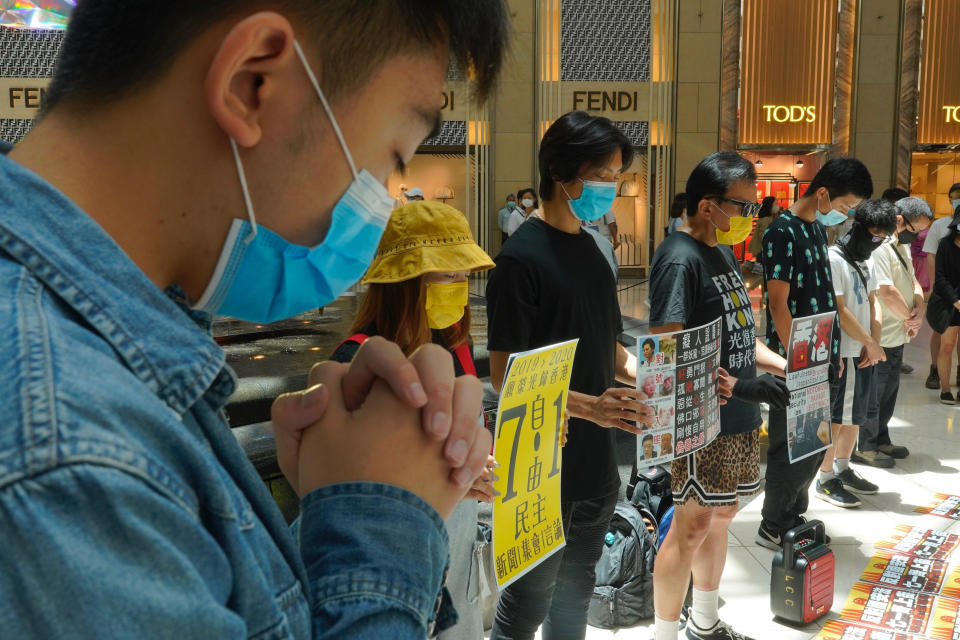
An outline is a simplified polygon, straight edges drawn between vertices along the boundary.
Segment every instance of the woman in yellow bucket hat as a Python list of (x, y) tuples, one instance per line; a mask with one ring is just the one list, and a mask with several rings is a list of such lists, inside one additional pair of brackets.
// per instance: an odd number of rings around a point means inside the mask
[[(471, 273), (494, 268), (493, 260), (475, 243), (466, 219), (461, 212), (441, 202), (429, 201), (412, 201), (393, 211), (380, 242), (377, 253), (363, 281), (369, 286), (351, 329), (352, 335), (331, 355), (331, 360), (349, 362), (364, 341), (371, 336), (378, 335), (398, 344), (407, 356), (429, 342), (445, 346), (454, 356), (456, 375), (476, 375), (471, 352), (468, 278)], [(483, 638), (483, 622), (481, 617), (474, 549), (477, 533), (477, 500), (493, 502), (492, 474), (494, 463), (491, 456), (487, 471), (447, 521), (451, 557), (447, 585), (459, 615), (458, 624), (439, 635), (442, 640), (478, 640)]]

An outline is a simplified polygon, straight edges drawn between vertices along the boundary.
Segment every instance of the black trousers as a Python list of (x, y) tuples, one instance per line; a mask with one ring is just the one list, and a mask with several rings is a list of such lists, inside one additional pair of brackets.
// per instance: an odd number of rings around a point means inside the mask
[(886, 361), (877, 364), (878, 401), (879, 409), (879, 430), (877, 438), (877, 445), (887, 445), (892, 444), (889, 434), (888, 425), (894, 413), (900, 384), (900, 371), (903, 359), (903, 345), (898, 347), (884, 348)]
[(566, 546), (541, 564), (501, 592), (490, 640), (532, 640), (542, 622), (544, 640), (582, 640), (585, 636), (588, 606), (596, 580), (595, 568), (600, 556), (618, 496), (616, 492), (606, 496), (562, 504), (562, 515)]
[(765, 493), (762, 511), (763, 524), (768, 529), (775, 532), (784, 532), (797, 524), (798, 517), (807, 511), (809, 504), (809, 488), (816, 475), (823, 460), (824, 452), (814, 455), (790, 464), (787, 441), (786, 410), (771, 409), (769, 413), (769, 444), (765, 477)]

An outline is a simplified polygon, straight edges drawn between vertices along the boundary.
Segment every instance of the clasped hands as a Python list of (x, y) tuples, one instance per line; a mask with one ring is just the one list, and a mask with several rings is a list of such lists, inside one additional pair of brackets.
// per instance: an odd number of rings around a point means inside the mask
[(399, 486), (420, 496), (446, 519), (465, 496), (491, 500), (494, 462), (490, 454), (491, 438), (482, 420), (482, 386), (476, 376), (455, 377), (453, 361), (449, 351), (437, 345), (426, 344), (407, 359), (397, 345), (375, 336), (363, 344), (350, 364), (323, 362), (312, 367), (307, 390), (277, 397), (271, 409), (279, 467), (300, 497), (319, 487), (343, 482), (376, 482)]

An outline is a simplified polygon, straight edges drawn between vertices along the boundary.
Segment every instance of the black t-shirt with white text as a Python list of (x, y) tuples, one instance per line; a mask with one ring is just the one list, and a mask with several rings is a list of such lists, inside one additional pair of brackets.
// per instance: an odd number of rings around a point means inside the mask
[[(721, 364), (731, 375), (740, 378), (756, 378), (756, 328), (750, 299), (738, 264), (729, 246), (721, 245), (712, 247), (700, 242), (687, 233), (679, 231), (668, 236), (656, 250), (651, 267), (649, 324), (652, 328), (678, 322), (688, 330), (722, 318)], [(759, 405), (731, 398), (721, 408), (721, 433), (728, 435), (753, 431), (761, 425)]]
[[(585, 232), (571, 234), (555, 229), (542, 220), (531, 217), (510, 237), (497, 257), (487, 285), (488, 351), (515, 353), (579, 338), (571, 375), (570, 390), (597, 396), (614, 385), (616, 340), (623, 328), (614, 278), (609, 265), (592, 236)], [(605, 496), (618, 490), (620, 482), (615, 455), (615, 431), (582, 419), (570, 418), (567, 444), (563, 450), (562, 483), (562, 501), (568, 502)]]

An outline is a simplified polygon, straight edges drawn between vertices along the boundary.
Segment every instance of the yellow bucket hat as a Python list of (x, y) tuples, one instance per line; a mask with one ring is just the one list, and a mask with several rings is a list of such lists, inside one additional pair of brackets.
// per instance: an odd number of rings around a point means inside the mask
[(363, 280), (363, 284), (400, 282), (431, 272), (484, 271), (495, 267), (494, 262), (475, 242), (465, 216), (458, 210), (441, 202), (433, 201), (414, 201), (394, 210), (382, 236), (376, 255)]

